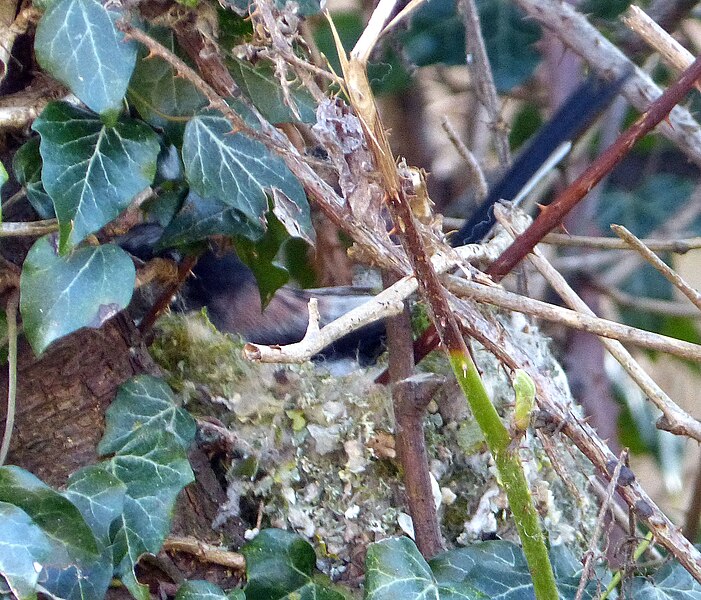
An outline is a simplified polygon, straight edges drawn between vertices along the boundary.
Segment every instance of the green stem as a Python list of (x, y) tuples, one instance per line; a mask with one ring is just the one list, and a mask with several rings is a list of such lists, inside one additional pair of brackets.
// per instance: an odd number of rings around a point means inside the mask
[(538, 514), (533, 503), (527, 481), (516, 448), (511, 447), (511, 436), (501, 420), (486, 391), (477, 368), (469, 355), (454, 351), (449, 353), (451, 366), (494, 458), (503, 487), (506, 493), (533, 581), (535, 595), (538, 600), (555, 600), (559, 597), (552, 568)]

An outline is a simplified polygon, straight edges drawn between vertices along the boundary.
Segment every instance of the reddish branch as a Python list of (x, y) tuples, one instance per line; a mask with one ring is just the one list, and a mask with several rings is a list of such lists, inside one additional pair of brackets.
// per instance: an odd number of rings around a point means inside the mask
[(569, 186), (563, 192), (554, 202), (543, 208), (539, 216), (486, 271), (496, 281), (500, 281), (542, 240), (545, 235), (559, 226), (566, 215), (615, 167), (639, 140), (656, 127), (685, 96), (701, 75), (701, 56), (658, 98), (652, 103), (648, 110), (603, 153), (592, 163), (588, 169)]

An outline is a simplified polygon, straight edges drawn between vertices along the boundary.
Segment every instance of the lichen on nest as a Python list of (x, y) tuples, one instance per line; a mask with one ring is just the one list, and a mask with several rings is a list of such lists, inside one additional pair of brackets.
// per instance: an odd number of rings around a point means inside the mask
[[(234, 432), (240, 442), (227, 474), (227, 505), (222, 507), (214, 527), (233, 515), (249, 522), (253, 535), (257, 520), (262, 519), (262, 525), (292, 529), (316, 544), (322, 567), (334, 577), (353, 578), (361, 572), (366, 544), (409, 529), (400, 466), (394, 454), (392, 405), (388, 389), (373, 383), (378, 369), (360, 369), (345, 377), (333, 377), (320, 365), (267, 365), (247, 363), (241, 354), (242, 341), (214, 330), (204, 315), (172, 315), (160, 320), (151, 353), (169, 375), (169, 381), (196, 414), (215, 416)], [(447, 384), (431, 405), (425, 424), (431, 472), (436, 481), (434, 495), (439, 505), (443, 532), (450, 547), (496, 535), (516, 539), (504, 494), (497, 485), (493, 465), (478, 428), (457, 389)], [(558, 478), (535, 437), (527, 435), (522, 442), (522, 456), (551, 542), (579, 543), (594, 517), (593, 508), (581, 494), (574, 498)], [(543, 367), (562, 382), (563, 395), (568, 393), (563, 373), (550, 354), (547, 340), (524, 321), (503, 318)], [(499, 411), (506, 415), (514, 395), (507, 378), (495, 359), (483, 349), (476, 349), (476, 360)], [(563, 460), (581, 462), (568, 468), (578, 489), (584, 491), (589, 470), (580, 459), (562, 451)]]

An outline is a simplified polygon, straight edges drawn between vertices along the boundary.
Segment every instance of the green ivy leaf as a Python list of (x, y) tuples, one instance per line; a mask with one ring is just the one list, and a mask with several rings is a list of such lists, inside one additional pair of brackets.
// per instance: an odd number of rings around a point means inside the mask
[(194, 580), (190, 581), (186, 581), (179, 589), (174, 600), (230, 600), (227, 595), (220, 587), (213, 583), (201, 580)]
[(51, 546), (46, 536), (39, 526), (35, 524), (29, 515), (20, 508), (10, 503), (0, 502), (0, 573), (5, 579), (12, 593), (20, 600), (37, 598), (35, 587), (38, 580), (39, 570), (35, 569), (35, 564), (41, 564), (51, 552)]
[[(129, 86), (128, 97), (143, 119), (153, 126), (165, 128), (177, 139), (182, 136), (184, 118), (192, 116), (207, 104), (206, 98), (187, 80), (181, 77), (177, 77), (172, 68), (165, 60), (156, 56), (148, 57), (148, 53), (143, 47), (139, 52), (134, 71)], [(187, 61), (180, 52), (172, 30), (161, 28), (149, 28), (149, 35), (162, 44), (172, 52)]]
[(650, 577), (638, 577), (634, 578), (630, 597), (640, 600), (695, 600), (701, 596), (701, 585), (676, 561), (667, 564), (657, 573)]
[(438, 587), (428, 565), (417, 549), (415, 545), (409, 538), (403, 537), (383, 540), (368, 547), (366, 560), (365, 600), (393, 600), (400, 598), (408, 600), (417, 599), (439, 599)]
[(137, 49), (135, 42), (125, 40), (123, 34), (116, 29), (115, 22), (121, 17), (120, 13), (105, 8), (99, 0), (62, 0), (52, 4), (44, 14), (37, 27), (35, 42), (35, 52), (40, 66), (69, 87), (73, 93), (92, 110), (99, 114), (108, 113), (118, 114), (135, 64)]
[(99, 551), (98, 544), (91, 530), (76, 507), (66, 498), (42, 482), (32, 474), (17, 467), (0, 467), (0, 502), (7, 502), (24, 510), (43, 531), (52, 543), (53, 551), (52, 561), (71, 563), (75, 561), (89, 561), (97, 558)]
[(234, 241), (238, 257), (251, 269), (258, 285), (262, 306), (266, 306), (276, 291), (290, 280), (288, 270), (278, 260), (282, 248), (289, 237), (282, 224), (276, 219), (274, 215), (268, 214), (268, 228), (264, 236), (255, 241), (239, 238)]
[[(533, 585), (526, 560), (520, 547), (512, 543), (503, 541), (490, 541), (460, 549), (446, 552), (431, 560), (430, 564), (435, 579), (441, 590), (441, 598), (456, 597), (445, 594), (462, 594), (471, 598), (497, 598), (501, 600), (517, 600), (534, 597)], [(581, 567), (568, 549), (562, 546), (552, 547), (550, 554), (560, 595), (563, 600), (574, 600), (577, 592)], [(601, 580), (590, 582), (582, 597), (588, 599), (598, 598), (597, 586), (607, 578), (601, 573)]]
[(264, 229), (256, 223), (245, 218), (238, 210), (212, 198), (203, 198), (191, 191), (188, 195), (181, 209), (166, 228), (156, 248), (162, 249), (189, 244), (203, 240), (212, 235), (241, 236), (253, 241), (259, 240), (264, 235)]
[(263, 224), (268, 205), (266, 191), (282, 194), (298, 208), (298, 227), (305, 232), (312, 231), (308, 203), (303, 189), (298, 181), (287, 168), (281, 158), (268, 152), (264, 145), (239, 133), (231, 134), (231, 124), (222, 116), (208, 114), (195, 116), (186, 126), (183, 147), (183, 159), (186, 175), (191, 187), (202, 197), (212, 197), (238, 210), (256, 224)]
[(106, 543), (109, 539), (109, 528), (111, 523), (122, 513), (126, 488), (122, 482), (100, 465), (90, 465), (81, 469), (70, 476), (64, 494), (79, 510), (95, 535)]
[(126, 486), (113, 475), (99, 465), (90, 465), (74, 473), (69, 479), (67, 488), (63, 495), (71, 501), (79, 510), (97, 538), (101, 548), (101, 554), (97, 559), (87, 564), (71, 565), (66, 568), (45, 568), (46, 579), (43, 586), (55, 596), (67, 600), (103, 600), (113, 576), (113, 557), (109, 531), (110, 525), (121, 513), (123, 509)]
[(148, 186), (154, 179), (159, 149), (158, 139), (154, 132), (142, 123), (131, 119), (123, 119), (113, 127), (106, 126), (93, 114), (65, 103), (55, 102), (47, 106), (32, 127), (41, 134), (40, 150), (43, 160), (42, 180), (46, 190), (53, 200), (61, 231), (61, 252), (83, 240), (89, 234), (96, 231), (115, 218), (127, 207), (134, 196)]
[(246, 600), (269, 600), (298, 598), (302, 600), (344, 600), (344, 596), (338, 592), (330, 585), (313, 577), (316, 561), (316, 556), (310, 544), (295, 534), (277, 529), (265, 529), (241, 549), (246, 559), (247, 577), (248, 583), (245, 589)]
[(19, 184), (25, 188), (28, 200), (41, 219), (48, 219), (55, 217), (53, 202), (44, 189), (41, 179), (42, 161), (39, 149), (40, 141), (38, 137), (34, 137), (21, 146), (13, 158), (13, 170)]
[(106, 426), (105, 433), (98, 446), (98, 452), (103, 455), (120, 451), (142, 428), (170, 432), (183, 449), (187, 449), (195, 438), (196, 423), (188, 412), (179, 407), (171, 390), (163, 380), (147, 375), (138, 375), (121, 385), (114, 400), (106, 411)]
[(67, 256), (59, 256), (55, 234), (41, 237), (34, 243), (23, 264), (20, 282), (20, 307), (25, 333), (36, 354), (41, 354), (50, 343), (83, 327), (98, 328), (108, 319), (127, 306), (131, 298), (135, 280), (135, 268), (129, 256), (119, 247), (111, 244), (94, 247), (80, 247)]
[[(279, 81), (270, 67), (263, 65), (254, 67), (248, 62), (234, 58), (228, 61), (229, 70), (236, 83), (266, 119), (275, 124), (297, 121), (292, 109), (288, 106)], [(291, 85), (291, 98), (303, 123), (313, 123), (316, 119), (316, 104), (310, 94), (302, 88)]]
[(142, 554), (149, 552), (157, 555), (170, 528), (172, 516), (177, 495), (194, 477), (181, 441), (168, 431), (158, 431), (152, 427), (141, 427), (104, 467), (127, 486), (123, 512), (112, 527), (114, 542), (113, 550), (116, 567), (115, 572), (134, 596), (140, 600), (149, 600), (148, 588), (140, 584), (136, 578), (134, 568)]

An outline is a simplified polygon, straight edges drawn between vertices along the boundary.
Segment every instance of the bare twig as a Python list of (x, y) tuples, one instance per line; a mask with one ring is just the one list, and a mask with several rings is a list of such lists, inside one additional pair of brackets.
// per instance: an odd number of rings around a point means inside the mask
[(629, 151), (632, 146), (665, 118), (676, 104), (686, 95), (690, 88), (701, 75), (701, 58), (699, 58), (682, 76), (659, 97), (637, 121), (617, 139), (615, 143), (596, 159), (586, 171), (579, 177), (551, 204), (543, 208), (542, 212), (529, 228), (515, 240), (513, 245), (509, 248), (489, 267), (488, 273), (498, 281), (511, 271), (545, 235), (561, 224), (563, 219), (582, 199)]
[[(623, 22), (632, 30), (638, 34), (645, 42), (659, 53), (667, 64), (678, 71), (682, 71), (690, 66), (693, 62), (694, 56), (645, 13), (641, 8), (632, 4), (623, 18)], [(697, 83), (695, 87), (701, 92), (701, 84)]]
[[(442, 126), (448, 137), (458, 153), (464, 161), (469, 171), (468, 180), (475, 188), (475, 198), (479, 201), (484, 200), (488, 194), (488, 186), (484, 174), (475, 157), (458, 136), (456, 131), (449, 122), (445, 115), (441, 122)], [(454, 227), (451, 229), (459, 229), (459, 227)], [(460, 220), (461, 226), (464, 220)]]
[[(404, 308), (403, 301), (416, 291), (418, 285), (414, 277), (404, 277), (371, 300), (347, 313), (338, 319), (319, 329), (317, 319), (316, 328), (311, 327), (300, 342), (283, 346), (271, 346), (249, 343), (244, 346), (243, 353), (248, 360), (263, 362), (288, 363), (300, 363), (308, 360), (332, 343), (351, 332), (381, 319), (401, 314)], [(313, 320), (310, 313), (310, 327)]]
[(217, 564), (230, 568), (239, 573), (245, 572), (246, 565), (244, 556), (237, 552), (233, 552), (220, 547), (205, 543), (192, 537), (186, 537), (168, 536), (164, 542), (163, 549), (169, 552), (183, 552), (196, 556), (201, 562)]
[(695, 306), (701, 310), (701, 294), (687, 283), (679, 274), (667, 265), (648, 248), (635, 236), (623, 226), (614, 224), (610, 227), (617, 235), (636, 250), (659, 272), (671, 283), (685, 295)]
[(621, 306), (637, 310), (669, 316), (697, 319), (701, 319), (701, 313), (699, 310), (685, 302), (662, 300), (653, 298), (634, 296), (626, 293), (616, 288), (606, 287), (595, 282), (592, 282), (593, 287), (603, 294), (609, 297), (617, 304)]
[(0, 238), (5, 237), (39, 237), (52, 232), (58, 231), (58, 223), (56, 219), (47, 219), (49, 220), (26, 222), (4, 222), (0, 224)]
[(511, 162), (511, 157), (508, 136), (508, 128), (502, 117), (500, 103), (495, 86), (493, 76), (482, 35), (478, 11), (474, 0), (459, 0), (458, 6), (463, 18), (463, 23), (465, 30), (465, 41), (468, 67), (476, 85), (477, 96), (487, 112), (489, 123), (495, 137), (495, 144), (499, 161), (502, 166), (508, 166)]
[(496, 286), (487, 286), (453, 276), (449, 276), (446, 281), (446, 286), (456, 295), (540, 318), (608, 338), (620, 340), (645, 348), (666, 352), (688, 360), (701, 361), (701, 346), (654, 333), (645, 331), (604, 319), (594, 317), (515, 294)]
[[(569, 247), (596, 248), (604, 250), (631, 250), (631, 246), (622, 240), (616, 238), (583, 236), (579, 236), (555, 233), (549, 233), (542, 241), (548, 244)], [(675, 240), (643, 239), (639, 240), (652, 251), (661, 252), (671, 252), (679, 254), (684, 254), (692, 250), (701, 249), (701, 237), (690, 238)]]

